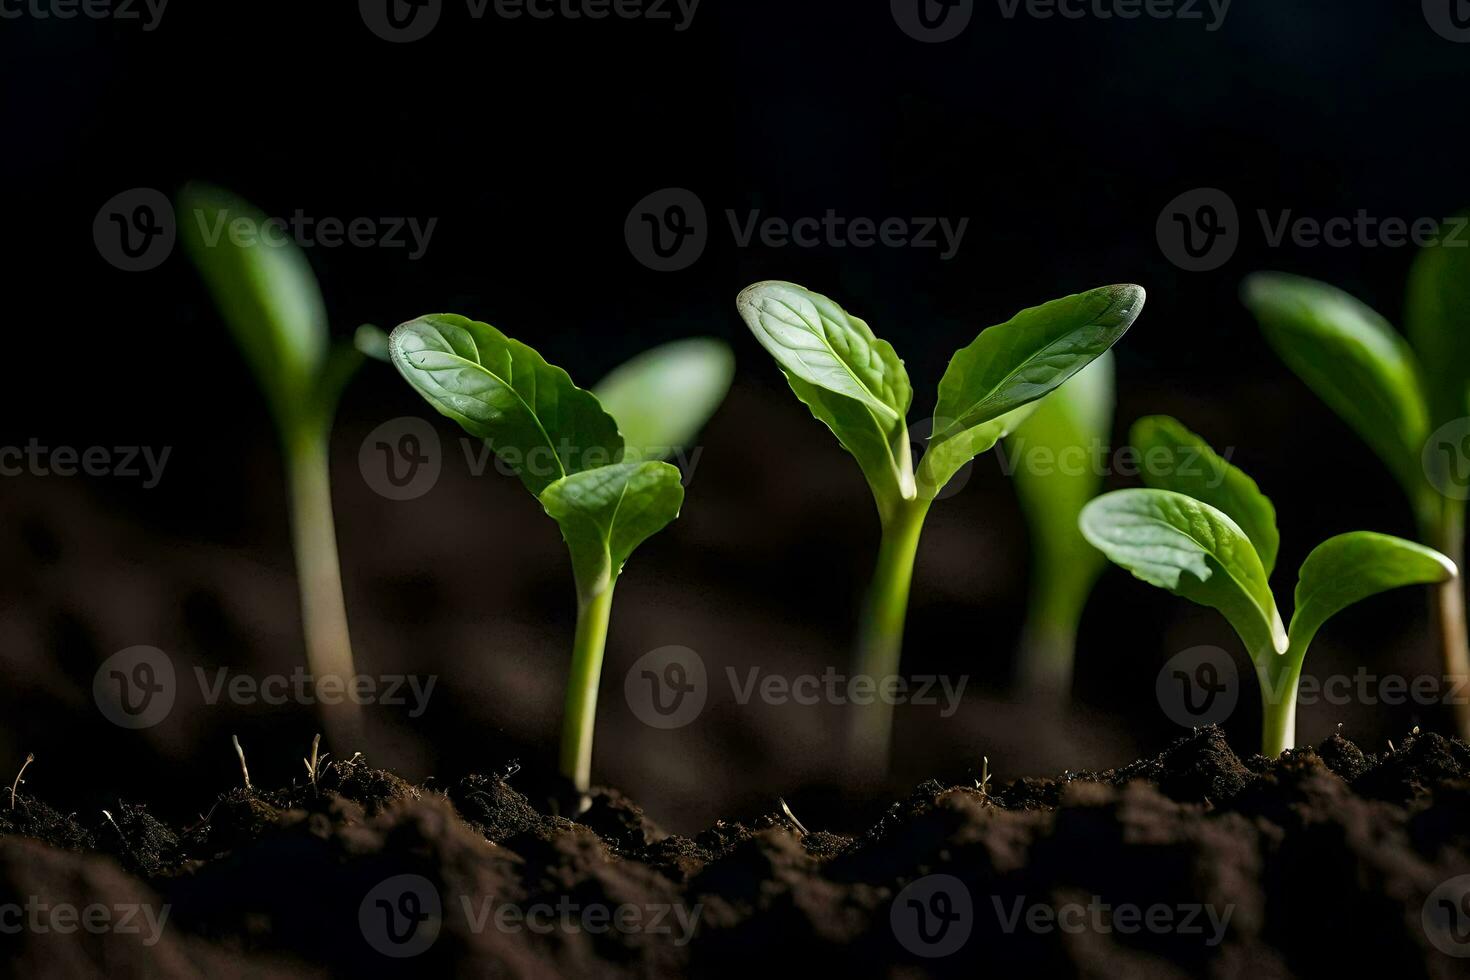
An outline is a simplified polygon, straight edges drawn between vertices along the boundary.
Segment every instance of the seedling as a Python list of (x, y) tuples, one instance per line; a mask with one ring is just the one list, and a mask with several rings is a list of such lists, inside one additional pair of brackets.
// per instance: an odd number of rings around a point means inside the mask
[(1111, 433), (1115, 398), (1115, 376), (1112, 352), (1104, 353), (1071, 380), (1036, 403), (1034, 410), (1006, 440), (1006, 452), (1030, 535), (1032, 560), (1027, 615), (1022, 637), (1019, 671), (1021, 686), (1028, 693), (1055, 700), (1066, 700), (1071, 688), (1078, 627), (1088, 598), (1107, 561), (1082, 538), (1077, 525), (1082, 508), (1101, 491), (1103, 472), (1091, 463), (1094, 448), (1106, 445)]
[(28, 753), (24, 762), (10, 788), (10, 809), (13, 813), (16, 807), (16, 802), (18, 786), (22, 783), (22, 778), (25, 771), (34, 760), (34, 754)]
[[(390, 358), (404, 377), (434, 408), (486, 442), (558, 523), (570, 553), (579, 606), (563, 726), (561, 768), (582, 795), (589, 789), (596, 701), (615, 585), (628, 558), (639, 545), (677, 517), (684, 497), (679, 469), (658, 459), (639, 459), (650, 444), (636, 445), (631, 453), (618, 424), (592, 393), (576, 386), (564, 370), (547, 363), (537, 352), (487, 324), (455, 315), (428, 315), (400, 325), (390, 337)], [(667, 443), (679, 439), (688, 420), (665, 429), (645, 419), (638, 438)]]
[[(1466, 497), (1470, 497), (1470, 326), (1470, 245), (1462, 239), (1423, 249), (1410, 272), (1406, 317), (1407, 341), (1385, 319), (1351, 295), (1319, 281), (1281, 274), (1256, 274), (1246, 280), (1242, 294), (1267, 337), (1287, 365), (1373, 449), (1401, 485), (1415, 514), (1421, 540), (1463, 565), (1465, 533)], [(1452, 579), (1432, 592), (1445, 673), (1461, 684), (1470, 679), (1470, 649), (1463, 582)], [(1461, 736), (1470, 740), (1470, 705), (1457, 698), (1456, 721)]]
[[(903, 364), (890, 344), (877, 338), (867, 324), (824, 296), (789, 282), (761, 282), (746, 288), (737, 299), (737, 309), (760, 343), (774, 356), (796, 395), (856, 459), (874, 495), (882, 527), (880, 549), (860, 631), (855, 674), (880, 680), (897, 675), (908, 598), (919, 537), (930, 505), (962, 467), (1013, 429), (1035, 402), (1071, 378), (1113, 345), (1131, 325), (1144, 304), (1144, 289), (1131, 285), (1106, 286), (1024, 310), (1007, 322), (983, 331), (973, 342), (955, 354), (939, 384), (931, 436), (917, 467), (913, 462), (907, 418), (913, 392)], [(877, 698), (854, 713), (849, 746), (855, 768), (885, 768), (892, 723), (892, 705)]]
[(1130, 442), (1148, 465), (1142, 468), (1148, 488), (1118, 490), (1095, 499), (1082, 510), (1080, 532), (1095, 548), (1139, 579), (1221, 612), (1244, 643), (1260, 681), (1263, 709), (1262, 752), (1273, 758), (1296, 744), (1296, 700), (1303, 660), (1314, 637), (1328, 619), (1359, 600), (1399, 586), (1443, 583), (1458, 574), (1454, 562), (1424, 545), (1364, 530), (1331, 537), (1310, 553), (1299, 570), (1294, 613), (1287, 629), (1268, 585), (1280, 545), (1274, 507), (1250, 477), (1217, 455), (1202, 439), (1169, 417), (1148, 417), (1134, 424)]
[[(274, 421), (285, 461), (308, 666), (315, 678), (334, 677), (350, 687), (354, 666), (343, 595), (331, 500), (328, 446), (332, 422), (341, 393), (363, 359), (352, 344), (330, 342), (325, 308), (318, 284), (302, 251), (286, 237), (270, 234), (266, 217), (246, 202), (218, 188), (195, 184), (186, 187), (179, 197), (180, 234), (262, 392)], [(361, 709), (351, 698), (322, 709), (329, 736), (341, 747), (361, 738)]]
[(252, 788), (248, 768), (246, 761), (245, 754), (237, 736), (232, 735), (232, 740), (233, 746), (237, 754), (242, 772), (244, 787), (247, 792), (250, 792)]
[(312, 740), (310, 757), (303, 760), (315, 796), (318, 792), (318, 781), (324, 770), (324, 765), (330, 753), (323, 755), (319, 755), (321, 735), (317, 733)]

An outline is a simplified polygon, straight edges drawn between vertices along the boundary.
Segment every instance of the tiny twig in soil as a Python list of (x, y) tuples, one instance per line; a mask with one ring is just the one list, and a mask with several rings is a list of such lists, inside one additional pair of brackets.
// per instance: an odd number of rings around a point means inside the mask
[(982, 794), (982, 799), (988, 801), (989, 799), (988, 785), (991, 778), (988, 767), (988, 756), (982, 756), (982, 771), (981, 778), (975, 781), (976, 789)]
[(319, 795), (318, 784), (318, 778), (323, 771), (322, 764), (330, 754), (318, 756), (321, 735), (318, 733), (313, 739), (310, 759), (303, 759), (315, 795)]
[(232, 741), (240, 761), (244, 782), (244, 786), (247, 792), (252, 791), (251, 783), (245, 756), (243, 749), (236, 735), (232, 735)]
[(809, 835), (809, 832), (794, 814), (784, 799), (785, 798), (778, 798), (782, 811), (800, 833), (803, 837)]
[(116, 822), (111, 813), (105, 809), (101, 811), (107, 820), (112, 825), (119, 835), (119, 837), (125, 840), (125, 836), (120, 827)]
[(13, 783), (11, 789), (10, 811), (14, 812), (16, 805), (17, 789), (21, 782), (23, 774), (26, 769), (34, 760), (34, 755), (29, 752)]

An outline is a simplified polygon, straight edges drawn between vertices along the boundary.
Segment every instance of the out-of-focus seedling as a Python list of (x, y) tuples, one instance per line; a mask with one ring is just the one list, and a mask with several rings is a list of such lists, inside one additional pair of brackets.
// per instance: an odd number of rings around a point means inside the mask
[[(1449, 239), (1421, 251), (1411, 269), (1406, 315), (1407, 341), (1384, 318), (1348, 293), (1316, 280), (1275, 273), (1254, 274), (1245, 281), (1242, 296), (1283, 361), (1376, 452), (1407, 494), (1423, 540), (1462, 565), (1464, 554), (1466, 498), (1470, 496), (1470, 241)], [(1432, 592), (1445, 672), (1461, 687), (1470, 677), (1470, 636), (1467, 632), (1465, 586), (1458, 579), (1444, 582)], [(1456, 719), (1460, 735), (1470, 740), (1470, 703), (1457, 698)]]
[[(822, 295), (790, 282), (769, 281), (750, 286), (737, 297), (737, 309), (758, 340), (777, 361), (796, 395), (856, 459), (873, 492), (882, 525), (880, 551), (860, 631), (855, 673), (879, 682), (897, 675), (905, 617), (919, 536), (929, 507), (959, 470), (1013, 429), (1034, 402), (1057, 388), (1112, 346), (1131, 325), (1144, 304), (1144, 289), (1131, 285), (1105, 286), (1022, 311), (1007, 322), (987, 329), (955, 355), (940, 382), (932, 432), (918, 466), (913, 465), (907, 417), (913, 394), (904, 365), (890, 344), (877, 338), (867, 324)], [(892, 723), (891, 700), (880, 697), (853, 712), (849, 748), (855, 772), (881, 772), (886, 766)]]
[[(287, 236), (271, 234), (267, 217), (247, 203), (222, 189), (191, 183), (179, 196), (180, 235), (263, 393), (274, 421), (285, 461), (308, 666), (317, 683), (330, 676), (350, 690), (355, 669), (343, 596), (331, 497), (328, 445), (334, 415), (342, 390), (360, 365), (363, 355), (351, 344), (330, 342), (324, 303), (316, 280), (302, 251)], [(361, 708), (350, 698), (321, 708), (329, 737), (340, 747), (361, 739)]]
[(1291, 626), (1284, 627), (1268, 581), (1280, 546), (1273, 506), (1249, 476), (1220, 457), (1204, 441), (1170, 417), (1149, 417), (1134, 424), (1130, 442), (1149, 464), (1143, 469), (1148, 488), (1119, 490), (1099, 497), (1083, 508), (1079, 528), (1088, 542), (1139, 579), (1221, 612), (1242, 640), (1260, 681), (1263, 710), (1262, 752), (1273, 758), (1295, 745), (1297, 692), (1304, 656), (1322, 624), (1343, 609), (1370, 596), (1400, 586), (1443, 583), (1458, 574), (1455, 564), (1442, 554), (1420, 544), (1373, 532), (1353, 532), (1329, 538), (1310, 553), (1299, 570)]
[(1082, 508), (1100, 492), (1104, 475), (1095, 462), (1097, 449), (1108, 444), (1115, 406), (1115, 375), (1112, 351), (1104, 353), (1065, 384), (1036, 403), (1034, 409), (1005, 441), (1010, 467), (1030, 535), (1032, 560), (1026, 622), (1022, 637), (1019, 671), (1020, 687), (1029, 694), (1065, 701), (1071, 689), (1078, 628), (1086, 602), (1107, 561), (1084, 541), (1077, 526)]
[(23, 781), (23, 775), (30, 764), (34, 762), (34, 754), (28, 753), (14, 780), (10, 789), (10, 809), (13, 813), (16, 807), (17, 790)]

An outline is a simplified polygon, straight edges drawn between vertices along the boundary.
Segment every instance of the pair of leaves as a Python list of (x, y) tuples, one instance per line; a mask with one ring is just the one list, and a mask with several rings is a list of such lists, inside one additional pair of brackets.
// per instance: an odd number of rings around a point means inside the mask
[(1290, 368), (1366, 441), (1399, 481), (1426, 530), (1436, 524), (1445, 501), (1426, 479), (1421, 461), (1425, 443), (1434, 428), (1470, 415), (1470, 241), (1463, 226), (1458, 234), (1419, 252), (1410, 274), (1406, 321), (1409, 344), (1383, 317), (1352, 296), (1323, 282), (1282, 274), (1256, 274), (1245, 280), (1243, 300), (1256, 316), (1270, 342)]
[(1214, 453), (1207, 444), (1173, 419), (1157, 417), (1140, 420), (1132, 434), (1149, 488), (1122, 490), (1103, 495), (1084, 508), (1080, 523), (1083, 536), (1107, 557), (1145, 581), (1223, 613), (1256, 661), (1289, 652), (1300, 659), (1322, 623), (1349, 605), (1394, 587), (1444, 582), (1458, 573), (1452, 561), (1422, 545), (1373, 532), (1353, 532), (1332, 538), (1315, 548), (1300, 568), (1291, 628), (1284, 629), (1268, 580), (1279, 542), (1273, 506), (1249, 477)]
[(777, 361), (796, 395), (830, 428), (863, 469), (885, 521), (907, 502), (932, 501), (965, 463), (987, 450), (1023, 420), (1030, 405), (1065, 382), (1115, 343), (1134, 321), (1145, 300), (1139, 286), (1107, 286), (1022, 311), (1009, 321), (986, 330), (954, 356), (940, 384), (934, 431), (916, 470), (910, 456), (907, 418), (913, 391), (903, 364), (890, 344), (877, 338), (867, 324), (825, 296), (791, 283), (772, 281), (751, 285), (737, 297), (737, 309), (758, 340)]
[[(437, 410), (489, 445), (558, 523), (571, 554), (579, 595), (585, 599), (608, 588), (639, 544), (677, 518), (684, 496), (679, 469), (659, 460), (629, 458), (620, 426), (592, 393), (576, 386), (565, 371), (546, 362), (536, 351), (484, 323), (447, 313), (421, 317), (395, 328), (389, 342), (389, 356), (402, 375)], [(705, 381), (728, 383), (728, 369), (691, 366), (710, 356), (687, 347), (668, 355), (686, 375), (681, 383), (656, 380), (671, 361), (658, 357), (634, 364), (624, 378), (614, 379), (612, 399), (626, 406), (648, 407), (638, 381), (666, 390), (694, 384), (686, 376), (692, 371)], [(678, 423), (651, 419), (629, 408), (639, 454), (656, 445), (674, 447), (694, 434), (688, 413)], [(702, 404), (711, 411), (719, 399), (706, 390)]]
[(288, 238), (271, 232), (267, 217), (247, 202), (222, 189), (199, 183), (187, 185), (179, 195), (177, 212), (182, 240), (259, 384), (282, 433), (290, 437), (328, 425), (343, 388), (361, 362), (361, 356), (350, 344), (330, 344), (325, 306), (318, 283), (302, 250)]

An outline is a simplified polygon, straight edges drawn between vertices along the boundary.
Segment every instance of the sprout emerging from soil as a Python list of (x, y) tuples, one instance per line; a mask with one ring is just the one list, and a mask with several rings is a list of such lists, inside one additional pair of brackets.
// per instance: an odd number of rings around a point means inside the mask
[[(719, 403), (729, 382), (728, 352), (721, 347), (684, 348), (632, 364), (627, 370), (642, 381), (626, 387), (615, 378), (609, 380), (610, 399), (631, 414), (625, 431), (594, 394), (576, 386), (565, 371), (546, 362), (536, 351), (486, 324), (455, 315), (428, 315), (398, 326), (390, 337), (390, 357), (402, 375), (432, 406), (486, 443), (558, 523), (571, 556), (579, 606), (563, 725), (561, 769), (583, 795), (589, 790), (596, 702), (615, 585), (629, 557), (638, 546), (677, 517), (684, 498), (680, 470), (658, 458), (693, 435)], [(679, 416), (674, 420), (656, 418), (649, 404), (634, 412), (650, 388), (662, 391), (663, 414)]]
[[(195, 184), (186, 187), (179, 199), (180, 235), (260, 388), (274, 420), (285, 463), (308, 665), (316, 680), (334, 676), (350, 687), (354, 664), (343, 595), (331, 498), (328, 445), (332, 422), (341, 393), (363, 359), (353, 344), (330, 342), (325, 307), (318, 284), (302, 251), (288, 238), (271, 230), (267, 217), (246, 202), (218, 188)], [(328, 733), (340, 747), (361, 739), (361, 708), (352, 699), (322, 709)]]
[[(794, 393), (856, 459), (873, 492), (882, 527), (880, 550), (860, 630), (854, 673), (880, 680), (897, 674), (911, 582), (919, 538), (929, 507), (962, 468), (1015, 428), (1031, 412), (1032, 404), (1067, 381), (1108, 350), (1128, 329), (1144, 305), (1144, 289), (1131, 285), (1106, 286), (1021, 311), (1009, 321), (986, 330), (954, 356), (938, 387), (938, 398), (924, 454), (915, 466), (907, 421), (913, 392), (903, 363), (890, 344), (876, 337), (868, 325), (823, 295), (788, 282), (769, 281), (750, 286), (737, 297), (737, 310), (758, 340), (777, 361)], [(891, 734), (892, 706), (880, 698), (854, 712), (848, 741), (854, 773), (885, 769)]]
[[(1466, 499), (1470, 494), (1470, 270), (1470, 242), (1448, 238), (1419, 252), (1410, 274), (1406, 315), (1407, 341), (1379, 314), (1349, 294), (1324, 283), (1284, 274), (1258, 274), (1246, 279), (1242, 296), (1284, 362), (1373, 449), (1404, 489), (1417, 520), (1420, 539), (1463, 565), (1466, 529)], [(1465, 589), (1459, 579), (1445, 582), (1432, 592), (1445, 673), (1463, 683), (1470, 675), (1470, 635), (1467, 631)], [(1470, 703), (1456, 699), (1456, 721), (1460, 737), (1470, 739)]]
[(232, 735), (232, 740), (233, 746), (237, 754), (242, 772), (244, 787), (247, 792), (251, 791), (252, 787), (245, 755), (243, 748), (236, 735)]
[(1295, 745), (1297, 688), (1308, 647), (1324, 623), (1345, 608), (1372, 595), (1400, 586), (1445, 583), (1458, 574), (1453, 561), (1424, 545), (1364, 530), (1331, 537), (1310, 553), (1299, 570), (1294, 613), (1286, 628), (1268, 583), (1280, 547), (1274, 507), (1251, 478), (1216, 454), (1203, 440), (1170, 417), (1148, 417), (1135, 424), (1130, 439), (1140, 458), (1150, 460), (1142, 472), (1150, 488), (1121, 490), (1106, 494), (1086, 505), (1080, 519), (1081, 534), (1103, 554), (1141, 580), (1221, 612), (1245, 644), (1260, 680), (1264, 719), (1261, 752), (1274, 758)]
[(10, 809), (13, 813), (16, 807), (17, 791), (19, 786), (23, 781), (22, 777), (29, 765), (34, 762), (34, 754), (28, 753), (10, 789)]

